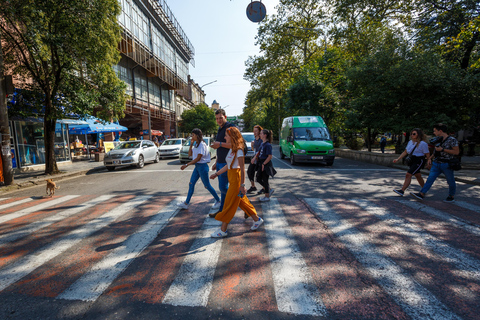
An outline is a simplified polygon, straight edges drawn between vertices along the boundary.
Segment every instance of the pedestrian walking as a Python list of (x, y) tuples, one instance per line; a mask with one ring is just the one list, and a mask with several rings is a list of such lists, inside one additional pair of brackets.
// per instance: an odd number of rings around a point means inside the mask
[[(251, 194), (258, 190), (257, 189), (255, 185), (255, 177), (257, 170), (257, 160), (253, 156), (248, 167), (247, 172), (248, 177), (250, 181), (251, 187), (247, 190), (247, 194)], [(262, 141), (260, 137), (260, 132), (264, 129), (259, 125), (255, 125), (253, 129), (254, 137), (255, 137), (254, 141), (251, 142), (251, 146), (254, 152), (254, 154), (257, 154), (263, 141)]]
[(271, 130), (263, 129), (260, 133), (260, 138), (262, 139), (262, 143), (258, 152), (253, 159), (257, 160), (257, 175), (256, 173), (257, 182), (264, 188), (265, 192), (265, 196), (259, 199), (259, 200), (263, 202), (270, 201), (270, 197), (274, 194), (274, 189), (270, 188), (269, 181), (269, 177), (274, 175), (275, 172), (271, 161), (273, 157), (272, 148), (271, 144), (273, 139)]
[(431, 165), (430, 173), (425, 184), (419, 193), (410, 193), (411, 195), (419, 200), (423, 200), (426, 194), (429, 190), (438, 176), (442, 173), (445, 175), (449, 188), (448, 195), (444, 202), (454, 202), (454, 199), (456, 191), (456, 184), (454, 176), (454, 172), (451, 166), (457, 158), (456, 157), (459, 153), (459, 145), (457, 139), (448, 135), (446, 125), (440, 123), (435, 125), (433, 131), (436, 138), (430, 140), (435, 146), (433, 155), (430, 156), (427, 162), (427, 165)]
[(416, 176), (415, 177), (422, 188), (424, 185), (424, 180), (421, 174), (421, 170), (425, 167), (427, 160), (430, 156), (428, 145), (424, 140), (425, 136), (422, 130), (418, 128), (414, 128), (410, 134), (411, 140), (409, 141), (405, 150), (398, 158), (393, 160), (394, 163), (396, 163), (403, 158), (407, 157), (409, 160), (409, 164), (407, 161), (407, 165), (409, 165), (409, 170), (407, 171), (403, 185), (401, 189), (394, 189), (393, 191), (399, 195), (403, 197), (405, 190), (411, 185), (412, 176)]
[[(227, 121), (226, 114), (224, 109), (217, 109), (215, 113), (216, 122), (219, 126), (215, 140), (216, 141), (212, 144), (212, 148), (217, 149), (216, 162), (212, 167), (212, 170), (216, 170), (217, 174), (226, 164), (226, 157), (231, 147), (230, 143), (227, 142), (225, 138), (225, 133), (227, 129), (234, 126), (233, 124)], [(228, 190), (228, 184), (229, 184), (227, 172), (222, 170), (223, 174), (219, 174), (218, 180), (219, 188), (221, 195), (221, 203), (218, 212), (209, 214), (211, 217), (215, 217), (216, 214), (223, 209), (224, 204), (226, 195)]]
[(387, 144), (387, 140), (385, 136), (386, 135), (382, 135), (381, 139), (380, 140), (380, 144), (381, 152), (384, 153), (385, 153), (385, 148)]
[(185, 202), (178, 203), (177, 206), (183, 209), (188, 209), (191, 198), (194, 192), (195, 185), (200, 178), (204, 186), (212, 195), (215, 200), (213, 207), (218, 209), (220, 206), (220, 200), (214, 188), (211, 186), (208, 175), (209, 170), (210, 154), (207, 146), (203, 139), (203, 135), (201, 130), (197, 128), (192, 130), (191, 137), (191, 141), (188, 153), (192, 160), (186, 164), (181, 166), (181, 170), (185, 169), (189, 166), (194, 164), (195, 166), (190, 179), (188, 195)]
[(211, 237), (217, 238), (224, 237), (228, 235), (227, 229), (230, 222), (233, 218), (236, 212), (239, 207), (247, 214), (252, 217), (254, 221), (250, 230), (256, 230), (264, 221), (258, 215), (253, 205), (251, 204), (246, 195), (245, 179), (244, 144), (243, 138), (237, 127), (231, 127), (226, 129), (225, 135), (226, 141), (231, 147), (226, 157), (226, 165), (220, 170), (209, 177), (214, 179), (224, 173), (228, 174), (229, 187), (227, 192), (223, 209), (215, 215), (215, 219), (222, 222), (221, 228), (211, 234)]

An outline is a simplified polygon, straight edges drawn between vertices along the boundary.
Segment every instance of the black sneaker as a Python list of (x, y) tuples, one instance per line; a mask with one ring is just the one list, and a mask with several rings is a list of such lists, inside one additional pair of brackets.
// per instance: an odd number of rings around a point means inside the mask
[(419, 200), (423, 200), (424, 199), (424, 195), (423, 195), (420, 193), (416, 193), (410, 192), (410, 195), (414, 197)]
[(247, 194), (251, 194), (255, 191), (257, 191), (257, 188), (252, 186), (253, 187), (251, 187), (247, 190)]
[(219, 212), (220, 211), (214, 213), (210, 213), (209, 216), (209, 217), (213, 218), (217, 217), (216, 216)]
[(257, 191), (257, 195), (264, 194), (265, 194), (265, 189), (261, 189), (258, 193)]
[(400, 189), (394, 189), (393, 191), (399, 195), (402, 196), (404, 196), (404, 191)]
[(249, 215), (246, 213), (244, 213), (244, 218), (245, 220), (249, 218)]
[(450, 203), (456, 202), (455, 201), (454, 197), (449, 195), (444, 201), (443, 199), (443, 202)]

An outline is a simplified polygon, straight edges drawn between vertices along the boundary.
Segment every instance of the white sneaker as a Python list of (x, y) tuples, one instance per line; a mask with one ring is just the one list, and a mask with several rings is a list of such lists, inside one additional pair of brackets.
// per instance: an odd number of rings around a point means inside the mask
[(270, 198), (268, 197), (263, 197), (259, 199), (259, 201), (263, 202), (267, 202), (270, 201)]
[(187, 204), (183, 202), (179, 202), (178, 204), (177, 202), (177, 206), (182, 209), (187, 209), (189, 208), (189, 204)]
[(275, 189), (272, 188), (268, 191), (271, 191), (269, 192), (270, 198), (272, 196), (275, 190)]
[(228, 234), (228, 230), (224, 232), (220, 229), (219, 229), (210, 235), (212, 236), (210, 237), (215, 238), (222, 238), (227, 236)]
[(215, 201), (212, 208), (215, 209), (219, 209), (221, 204), (221, 200), (217, 201)]
[(251, 230), (256, 230), (262, 225), (264, 221), (263, 219), (259, 217), (259, 220), (253, 223), (252, 228), (251, 226)]

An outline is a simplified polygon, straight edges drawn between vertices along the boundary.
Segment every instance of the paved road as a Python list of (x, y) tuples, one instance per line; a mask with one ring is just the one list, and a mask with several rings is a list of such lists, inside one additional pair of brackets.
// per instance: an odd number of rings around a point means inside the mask
[(174, 203), (185, 198), (190, 172), (180, 170), (177, 160), (164, 160), (141, 169), (124, 169), (113, 172), (101, 172), (84, 177), (62, 181), (55, 197), (43, 198), (44, 187), (32, 188), (0, 196), (0, 319), (66, 318), (71, 319), (181, 319), (375, 319), (476, 319), (480, 311), (480, 249), (477, 244), (480, 237), (480, 187), (460, 184), (456, 204), (446, 204), (441, 201), (445, 196), (446, 186), (440, 179), (424, 202), (395, 196), (390, 190), (401, 184), (405, 172), (341, 159), (331, 167), (308, 165), (291, 167), (287, 161), (276, 158), (274, 162), (279, 174), (272, 182), (276, 190), (271, 203), (260, 203), (256, 196), (250, 199), (266, 223), (256, 232), (249, 231), (251, 223), (240, 210), (230, 226), (228, 238), (215, 240), (208, 237), (220, 224), (207, 216), (213, 203), (211, 197), (199, 182), (190, 210), (178, 210)]

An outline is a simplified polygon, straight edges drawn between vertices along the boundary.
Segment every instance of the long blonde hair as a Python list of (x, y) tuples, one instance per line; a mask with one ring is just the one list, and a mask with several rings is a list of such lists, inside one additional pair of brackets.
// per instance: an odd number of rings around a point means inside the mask
[(244, 140), (238, 128), (234, 127), (230, 127), (226, 129), (226, 131), (230, 137), (231, 141), (231, 149), (234, 154), (234, 158), (230, 166), (230, 169), (232, 169), (233, 164), (235, 161), (237, 157), (237, 151), (244, 148)]

